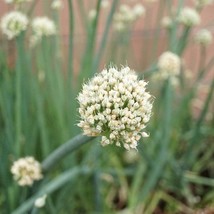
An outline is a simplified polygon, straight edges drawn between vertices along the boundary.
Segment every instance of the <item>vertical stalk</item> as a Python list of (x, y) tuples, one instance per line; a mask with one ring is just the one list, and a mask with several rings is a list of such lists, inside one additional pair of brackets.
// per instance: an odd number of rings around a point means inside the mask
[(88, 33), (88, 38), (87, 45), (85, 51), (85, 53), (82, 60), (82, 64), (79, 75), (79, 79), (78, 83), (82, 83), (83, 78), (89, 78), (93, 72), (92, 69), (93, 53), (94, 53), (96, 38), (97, 27), (98, 25), (99, 15), (101, 3), (101, 0), (98, 0), (96, 8), (96, 13), (97, 13), (95, 18), (89, 26)]
[(74, 84), (73, 77), (73, 44), (74, 28), (74, 14), (72, 0), (68, 0), (69, 14), (69, 45), (68, 43), (69, 48), (68, 53), (68, 83), (70, 86), (71, 82), (72, 80)]
[(111, 25), (114, 13), (116, 9), (118, 2), (118, 0), (114, 0), (112, 4), (112, 5), (109, 15), (108, 13), (108, 18), (106, 22), (105, 27), (102, 38), (98, 51), (95, 57), (92, 70), (94, 74), (97, 70), (97, 69), (99, 66), (100, 61), (101, 61), (104, 50), (105, 49), (107, 40)]
[(22, 59), (24, 51), (24, 38), (22, 33), (16, 40), (17, 53), (16, 72), (16, 80), (15, 78), (16, 91), (15, 111), (15, 128), (16, 136), (15, 145), (16, 149), (15, 151), (17, 156), (20, 156), (21, 152), (21, 144), (22, 126), (22, 109), (21, 111), (22, 105), (22, 92), (21, 87), (22, 81), (23, 67), (23, 59)]
[(162, 131), (161, 142), (161, 147), (159, 150), (159, 154), (157, 154), (157, 157), (151, 170), (148, 174), (148, 176), (144, 184), (144, 187), (140, 194), (140, 196), (138, 200), (144, 201), (148, 195), (149, 193), (154, 187), (157, 183), (159, 179), (166, 164), (168, 157), (168, 147), (170, 142), (171, 130), (171, 126), (172, 106), (172, 97), (173, 99), (172, 93), (172, 89), (170, 80), (169, 78), (166, 82), (164, 94), (164, 109), (164, 113), (162, 121), (163, 125)]

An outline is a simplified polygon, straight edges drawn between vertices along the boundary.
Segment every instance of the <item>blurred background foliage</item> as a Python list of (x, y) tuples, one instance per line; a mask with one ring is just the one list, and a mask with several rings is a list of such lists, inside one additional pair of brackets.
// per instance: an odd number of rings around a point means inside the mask
[[(28, 213), (116, 213), (121, 214), (148, 213), (214, 213), (214, 121), (213, 117), (214, 61), (213, 44), (207, 47), (194, 43), (194, 36), (199, 29), (205, 27), (212, 31), (213, 27), (213, 17), (209, 20), (204, 10), (210, 11), (214, 9), (213, 5), (195, 9), (202, 15), (201, 25), (197, 29), (179, 24), (176, 18), (181, 9), (188, 5), (193, 8), (197, 6), (191, 1), (173, 1), (169, 0), (153, 1), (131, 1), (109, 0), (107, 6), (103, 6), (102, 0), (94, 1), (87, 0), (69, 1), (64, 0), (62, 8), (55, 9), (51, 7), (52, 1), (33, 1), (23, 5), (18, 9), (29, 15), (29, 19), (42, 14), (54, 20), (57, 26), (57, 34), (50, 37), (43, 37), (39, 43), (33, 46), (29, 43), (32, 33), (30, 29), (12, 40), (8, 40), (1, 34), (0, 65), (0, 138), (1, 145), (0, 154), (1, 159), (0, 170), (0, 213), (9, 214), (21, 205), (27, 204), (26, 200), (40, 191), (47, 192), (47, 203), (42, 209), (32, 208)], [(114, 146), (102, 147), (97, 138), (68, 156), (45, 175), (44, 179), (31, 187), (19, 187), (13, 180), (10, 170), (13, 161), (23, 156), (33, 156), (41, 162), (55, 149), (69, 139), (82, 132), (76, 125), (78, 121), (78, 104), (76, 98), (83, 82), (105, 67), (111, 65), (127, 65), (139, 72), (139, 76), (149, 82), (149, 90), (154, 97), (153, 115), (147, 130), (151, 135), (139, 143), (138, 151), (128, 151)], [(182, 65), (177, 84), (172, 84), (168, 81), (153, 79), (153, 75), (158, 72), (157, 63), (159, 55), (165, 51), (172, 51), (181, 57)], [(127, 4), (131, 7), (139, 3), (144, 5), (145, 14), (127, 23), (124, 27), (116, 26), (114, 17), (122, 4)], [(162, 18), (168, 15), (172, 21), (170, 26), (163, 25)], [(1, 1), (0, 6), (9, 11), (15, 7), (6, 4)]]

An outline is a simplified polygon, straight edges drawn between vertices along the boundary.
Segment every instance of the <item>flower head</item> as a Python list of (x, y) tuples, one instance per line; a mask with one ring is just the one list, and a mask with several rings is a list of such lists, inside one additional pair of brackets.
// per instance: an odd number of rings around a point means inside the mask
[(203, 29), (198, 32), (197, 33), (195, 37), (195, 41), (199, 44), (206, 46), (212, 43), (213, 39), (212, 33), (208, 30), (207, 29)]
[(136, 4), (133, 8), (126, 4), (122, 4), (121, 6), (120, 4), (119, 10), (114, 16), (114, 28), (119, 31), (125, 30), (127, 26), (132, 23), (140, 17), (144, 15), (145, 13), (145, 9), (142, 4)]
[(11, 173), (13, 174), (14, 178), (18, 183), (21, 186), (28, 186), (32, 185), (35, 180), (40, 180), (43, 176), (42, 177), (41, 167), (40, 163), (37, 161), (32, 157), (24, 157), (26, 158), (21, 158), (13, 163), (12, 167), (11, 168)]
[(85, 135), (92, 136), (102, 136), (101, 145), (115, 144), (120, 147), (121, 145), (128, 150), (133, 148), (136, 149), (137, 143), (143, 135), (142, 131), (150, 119), (152, 106), (151, 99), (151, 95), (146, 90), (147, 83), (145, 81), (137, 79), (137, 75), (129, 67), (125, 67), (120, 70), (114, 68), (106, 69), (96, 76), (84, 86), (82, 92), (79, 94), (78, 99), (80, 106), (79, 111), (81, 119), (78, 126), (82, 128)]
[(32, 22), (32, 28), (36, 36), (37, 36), (41, 38), (43, 36), (50, 36), (56, 34), (56, 26), (54, 22), (47, 17), (39, 17), (35, 18)]
[(1, 21), (1, 26), (2, 32), (9, 38), (7, 39), (12, 39), (20, 34), (21, 32), (26, 30), (28, 24), (28, 20), (27, 16), (20, 12), (16, 11), (12, 11), (4, 16), (3, 17)]
[(186, 26), (190, 27), (200, 24), (200, 17), (197, 11), (194, 9), (187, 7), (186, 7), (181, 10), (179, 15), (178, 16), (178, 22), (185, 25)]
[(180, 59), (177, 55), (171, 52), (167, 51), (168, 52), (164, 52), (159, 58), (158, 62), (158, 66), (159, 72), (157, 73), (155, 77), (157, 77), (161, 79), (168, 79), (170, 77), (174, 78), (175, 77), (179, 74), (180, 70), (180, 63), (181, 65)]

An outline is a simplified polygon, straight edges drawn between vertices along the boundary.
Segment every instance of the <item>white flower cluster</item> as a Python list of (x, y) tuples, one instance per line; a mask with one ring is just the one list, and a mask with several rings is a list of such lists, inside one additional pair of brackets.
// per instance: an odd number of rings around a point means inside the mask
[(6, 3), (10, 4), (14, 3), (15, 4), (23, 3), (33, 1), (31, 0), (5, 0)]
[(47, 17), (36, 17), (32, 22), (33, 35), (31, 36), (30, 41), (30, 46), (32, 47), (36, 45), (42, 38), (42, 37), (47, 36), (51, 36), (55, 34), (56, 34), (56, 26), (54, 22), (50, 19)]
[(196, 10), (189, 7), (186, 7), (181, 10), (179, 15), (178, 16), (178, 22), (185, 25), (186, 26), (190, 27), (200, 24), (201, 19), (200, 18), (200, 17), (197, 11)]
[(119, 31), (125, 30), (127, 26), (132, 23), (140, 17), (144, 15), (145, 13), (145, 9), (142, 4), (136, 4), (132, 9), (129, 5), (123, 4), (119, 7), (119, 11), (114, 15), (114, 28)]
[(213, 39), (213, 37), (212, 33), (208, 30), (207, 29), (203, 29), (198, 32), (197, 33), (195, 36), (195, 41), (199, 44), (206, 46), (212, 43)]
[(55, 10), (58, 10), (62, 8), (63, 4), (62, 5), (62, 0), (53, 0), (51, 4), (51, 8)]
[(145, 81), (137, 79), (137, 75), (129, 67), (125, 67), (120, 70), (114, 68), (106, 69), (96, 76), (84, 86), (82, 92), (79, 94), (78, 99), (80, 106), (79, 111), (81, 120), (78, 126), (82, 128), (85, 135), (92, 136), (102, 136), (101, 145), (115, 144), (119, 146), (123, 145), (125, 149), (136, 149), (138, 140), (140, 140), (141, 136), (145, 137), (149, 136), (144, 132), (141, 131), (146, 127), (146, 123), (150, 120), (152, 106), (151, 99), (151, 95), (146, 90), (147, 83)]
[(180, 70), (181, 62), (179, 56), (171, 52), (167, 51), (168, 52), (164, 52), (159, 58), (158, 63), (158, 67), (159, 71), (155, 76), (154, 78), (160, 79), (164, 79), (165, 80), (169, 78), (169, 77), (173, 79), (171, 80), (175, 80), (174, 78), (179, 74)]
[(47, 17), (36, 17), (32, 22), (32, 28), (36, 36), (37, 35), (39, 37), (46, 36), (50, 36), (56, 34), (56, 26), (54, 22)]
[(202, 8), (213, 3), (213, 0), (195, 0), (195, 3), (196, 7)]
[(11, 173), (13, 174), (14, 178), (18, 183), (20, 186), (24, 186), (28, 185), (28, 186), (32, 185), (35, 180), (40, 180), (43, 176), (42, 177), (41, 167), (40, 163), (37, 161), (32, 157), (24, 157), (26, 158), (21, 158), (13, 163), (12, 167), (11, 168)]
[(12, 11), (4, 16), (3, 17), (1, 21), (1, 29), (4, 34), (9, 38), (7, 39), (12, 39), (20, 34), (21, 32), (26, 30), (28, 24), (28, 20), (27, 16), (20, 12), (16, 11)]

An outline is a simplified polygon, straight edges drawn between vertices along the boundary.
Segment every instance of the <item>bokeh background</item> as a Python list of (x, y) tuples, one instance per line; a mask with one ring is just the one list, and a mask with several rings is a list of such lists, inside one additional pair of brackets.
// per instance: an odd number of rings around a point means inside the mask
[[(95, 21), (90, 19), (90, 12), (96, 9), (101, 1), (89, 0), (62, 0), (62, 8), (55, 10), (51, 9), (52, 0), (35, 0), (19, 8), (0, 0), (0, 18), (12, 10), (17, 9), (27, 14), (30, 19), (37, 16), (48, 16), (57, 24), (57, 34), (49, 38), (43, 38), (41, 43), (33, 48), (29, 46), (31, 32), (30, 28), (24, 36), (23, 44), (16, 39), (8, 40), (1, 32), (0, 37), (0, 153), (1, 160), (0, 175), (0, 213), (6, 214), (37, 213), (57, 213), (64, 214), (75, 213), (79, 214), (86, 213), (145, 214), (149, 213), (162, 214), (180, 213), (189, 214), (214, 214), (214, 101), (213, 97), (214, 61), (214, 41), (204, 49), (194, 41), (194, 37), (200, 29), (205, 28), (214, 34), (214, 3), (207, 6), (200, 10), (201, 24), (192, 28), (187, 37), (188, 42), (183, 51), (179, 56), (181, 60), (181, 72), (178, 83), (174, 85), (168, 80), (153, 80), (153, 74), (158, 72), (157, 65), (159, 57), (162, 53), (170, 50), (169, 40), (174, 36), (175, 46), (182, 43), (181, 37), (185, 28), (181, 25), (176, 26), (177, 33), (173, 36), (167, 29), (162, 26), (162, 18), (167, 15), (175, 13), (187, 6), (195, 8), (194, 1), (146, 0), (109, 0), (108, 7), (99, 9), (99, 16)], [(10, 170), (12, 163), (19, 158), (26, 156), (32, 156), (43, 164), (45, 159), (57, 148), (61, 146), (68, 140), (81, 133), (81, 129), (77, 125), (79, 118), (77, 96), (83, 84), (96, 73), (112, 64), (118, 67), (127, 65), (138, 73), (139, 77), (149, 82), (148, 89), (154, 97), (154, 104), (152, 117), (147, 129), (150, 134), (149, 138), (144, 139), (139, 142), (138, 151), (127, 151), (123, 148), (113, 146), (101, 147), (99, 138), (74, 151), (56, 164), (50, 172), (45, 174), (44, 179), (29, 187), (20, 187), (14, 180)], [(146, 12), (144, 16), (140, 17), (123, 31), (116, 31), (113, 26), (114, 18), (110, 22), (110, 27), (107, 35), (106, 30), (114, 3), (116, 7), (115, 14), (121, 5), (125, 4), (131, 6), (142, 4), (145, 8)], [(34, 203), (35, 199), (47, 193), (46, 204), (41, 208), (36, 207)], [(17, 89), (17, 72), (21, 73), (21, 87)], [(24, 45), (21, 53), (18, 44)], [(16, 105), (18, 99), (21, 105)], [(102, 42), (106, 34), (106, 41)], [(205, 59), (201, 65), (201, 58)], [(17, 114), (20, 119), (17, 123)]]

